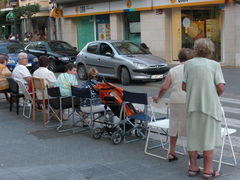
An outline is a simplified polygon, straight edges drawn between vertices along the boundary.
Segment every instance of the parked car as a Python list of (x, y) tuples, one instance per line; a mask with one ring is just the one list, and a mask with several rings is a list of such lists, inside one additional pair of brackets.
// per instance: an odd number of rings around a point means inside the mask
[[(24, 47), (21, 43), (14, 41), (10, 41), (6, 40), (4, 41), (0, 41), (0, 54), (7, 54), (9, 56), (9, 60), (7, 65), (10, 70), (12, 71), (15, 67), (18, 61), (17, 57), (20, 52), (24, 52)], [(28, 64), (27, 66), (30, 71), (31, 72), (32, 72), (38, 68), (39, 66), (38, 62), (38, 58), (35, 56), (27, 52), (26, 52), (28, 55)]]
[(92, 67), (97, 68), (100, 76), (115, 78), (120, 79), (122, 84), (127, 85), (129, 84), (131, 80), (158, 80), (163, 78), (165, 73), (169, 71), (169, 67), (166, 63), (164, 59), (153, 55), (138, 45), (132, 42), (128, 41), (94, 41), (87, 44), (78, 55), (77, 58), (76, 63), (78, 67), (78, 75), (80, 79), (86, 79), (87, 75), (87, 71)]
[(46, 55), (48, 56), (50, 61), (49, 63), (49, 67), (48, 67), (51, 71), (56, 72), (64, 69), (64, 65), (71, 62), (72, 64), (76, 60), (76, 56), (78, 53), (75, 48), (66, 42), (62, 41), (32, 41), (25, 47), (25, 51), (26, 50), (38, 57), (42, 55)]

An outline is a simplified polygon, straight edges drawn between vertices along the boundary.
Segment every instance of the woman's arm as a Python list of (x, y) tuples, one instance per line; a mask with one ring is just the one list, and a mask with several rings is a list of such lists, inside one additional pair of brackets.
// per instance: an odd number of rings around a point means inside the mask
[(171, 78), (170, 73), (168, 73), (164, 82), (159, 92), (158, 96), (152, 97), (153, 101), (153, 102), (158, 103), (159, 99), (165, 94), (170, 87), (172, 83), (172, 82)]
[(219, 97), (220, 96), (223, 94), (225, 86), (225, 84), (221, 83), (216, 85), (216, 89)]

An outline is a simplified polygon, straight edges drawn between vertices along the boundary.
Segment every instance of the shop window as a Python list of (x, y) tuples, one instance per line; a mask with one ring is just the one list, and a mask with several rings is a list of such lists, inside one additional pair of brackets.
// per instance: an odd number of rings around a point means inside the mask
[(89, 44), (87, 48), (87, 52), (94, 54), (98, 54), (97, 53), (98, 44), (96, 43), (92, 43), (90, 44)]
[(221, 57), (220, 49), (221, 45), (221, 40), (220, 36), (221, 28), (221, 15), (219, 9), (218, 11), (216, 7), (202, 7), (198, 9), (197, 10), (197, 6), (192, 8), (186, 8), (182, 10), (182, 47), (188, 48), (192, 48), (195, 40), (199, 38), (208, 38), (210, 39), (214, 42), (215, 46), (215, 53), (213, 58), (216, 60), (220, 61)]
[(96, 37), (97, 35), (96, 39), (99, 40), (109, 40), (111, 39), (110, 28), (110, 19), (109, 15), (97, 15), (96, 18)]
[(134, 43), (140, 44), (141, 42), (141, 37), (140, 20), (140, 12), (127, 12), (129, 13), (125, 13), (125, 39), (131, 41), (136, 42)]

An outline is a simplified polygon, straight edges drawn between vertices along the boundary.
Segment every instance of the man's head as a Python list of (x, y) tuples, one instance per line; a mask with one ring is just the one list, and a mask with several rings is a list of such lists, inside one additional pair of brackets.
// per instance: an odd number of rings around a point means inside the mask
[(17, 57), (18, 59), (18, 63), (25, 66), (28, 64), (28, 55), (26, 53), (22, 52), (20, 53), (19, 53)]
[(47, 56), (40, 56), (39, 59), (39, 66), (42, 67), (47, 67), (49, 64), (49, 60)]

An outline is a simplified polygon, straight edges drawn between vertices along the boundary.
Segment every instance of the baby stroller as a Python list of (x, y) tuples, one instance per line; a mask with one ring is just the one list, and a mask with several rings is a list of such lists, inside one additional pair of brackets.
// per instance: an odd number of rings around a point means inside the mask
[[(123, 124), (119, 122), (114, 122), (114, 120), (117, 116), (117, 119), (121, 117), (121, 106), (123, 102), (123, 89), (112, 84), (107, 82), (106, 80), (103, 80), (103, 82), (98, 84), (92, 88), (97, 92), (101, 101), (105, 106), (106, 111), (105, 120), (101, 122), (98, 123), (102, 123), (103, 127), (95, 127), (92, 132), (93, 138), (98, 139), (104, 134), (108, 134), (111, 138), (111, 139), (114, 144), (118, 144), (121, 143), (123, 135)], [(125, 114), (128, 116), (133, 115), (137, 112), (133, 105), (129, 103), (125, 108)], [(130, 129), (132, 127), (128, 127), (128, 125), (126, 125), (125, 129), (129, 128)], [(111, 111), (106, 110), (109, 108)]]

